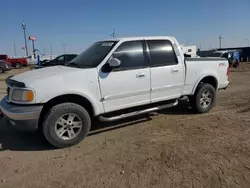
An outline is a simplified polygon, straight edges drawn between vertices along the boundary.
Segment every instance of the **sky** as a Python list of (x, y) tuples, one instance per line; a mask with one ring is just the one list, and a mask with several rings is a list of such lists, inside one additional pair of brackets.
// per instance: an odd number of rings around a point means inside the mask
[[(202, 49), (219, 48), (219, 35), (222, 35), (222, 47), (226, 47), (247, 46), (250, 39), (250, 0), (126, 0), (122, 1), (116, 0), (56, 0), (7, 0), (1, 1), (0, 22), (2, 23), (0, 27), (0, 54), (14, 55), (14, 45), (15, 43), (17, 56), (24, 56), (25, 52), (22, 48), (24, 45), (24, 35), (21, 26), (22, 22), (27, 23), (27, 36), (35, 36), (37, 39), (34, 46), (41, 51), (50, 54), (50, 44), (51, 46), (53, 55), (59, 55), (63, 53), (79, 53), (85, 49), (95, 41), (111, 38), (112, 29), (115, 29), (116, 37), (147, 36), (171, 36), (176, 37), (181, 44), (188, 45), (195, 45)], [(32, 46), (29, 40), (28, 45), (30, 52)]]

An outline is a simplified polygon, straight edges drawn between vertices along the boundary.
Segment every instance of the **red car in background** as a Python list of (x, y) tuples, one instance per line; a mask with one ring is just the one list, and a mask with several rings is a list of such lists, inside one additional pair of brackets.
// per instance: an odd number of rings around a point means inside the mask
[(16, 68), (18, 69), (24, 67), (22, 66), (27, 66), (27, 59), (25, 58), (11, 58), (7, 55), (3, 54), (3, 56), (1, 53), (0, 58), (0, 60), (3, 60), (11, 63), (11, 66)]

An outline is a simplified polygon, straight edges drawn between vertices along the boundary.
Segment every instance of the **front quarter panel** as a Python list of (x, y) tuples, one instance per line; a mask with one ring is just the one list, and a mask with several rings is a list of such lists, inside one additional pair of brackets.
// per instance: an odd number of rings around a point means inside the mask
[(43, 79), (37, 81), (30, 85), (36, 92), (36, 103), (45, 103), (56, 97), (64, 95), (71, 94), (79, 95), (85, 98), (90, 101), (94, 109), (96, 115), (103, 113), (103, 104), (102, 106), (100, 91), (97, 77), (97, 73), (95, 68), (91, 69), (81, 69), (81, 71), (77, 70), (78, 71), (68, 73), (63, 75), (57, 75), (53, 78)]

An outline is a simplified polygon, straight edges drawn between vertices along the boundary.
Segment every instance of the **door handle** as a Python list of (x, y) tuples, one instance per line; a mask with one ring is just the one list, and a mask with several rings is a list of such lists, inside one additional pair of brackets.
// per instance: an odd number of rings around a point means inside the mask
[(145, 77), (145, 74), (143, 73), (139, 73), (135, 76), (138, 78), (142, 78)]
[(178, 73), (180, 71), (177, 69), (173, 69), (172, 68), (171, 73)]

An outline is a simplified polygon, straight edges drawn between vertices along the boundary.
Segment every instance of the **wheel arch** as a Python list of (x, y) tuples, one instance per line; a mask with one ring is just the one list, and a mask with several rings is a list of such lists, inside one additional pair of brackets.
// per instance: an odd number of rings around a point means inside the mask
[(91, 101), (87, 98), (83, 96), (76, 94), (62, 94), (64, 95), (57, 96), (51, 99), (44, 103), (44, 105), (39, 118), (38, 123), (38, 127), (41, 128), (42, 123), (46, 114), (50, 108), (58, 104), (60, 104), (66, 102), (70, 102), (78, 104), (82, 106), (87, 110), (90, 115), (90, 116), (94, 116), (97, 112), (95, 107)]
[(199, 79), (199, 80), (196, 84), (194, 88), (193, 87), (192, 95), (194, 94), (197, 88), (200, 83), (207, 83), (212, 85), (215, 89), (216, 91), (218, 87), (218, 80), (215, 76), (211, 75), (206, 75), (208, 76), (205, 76)]

